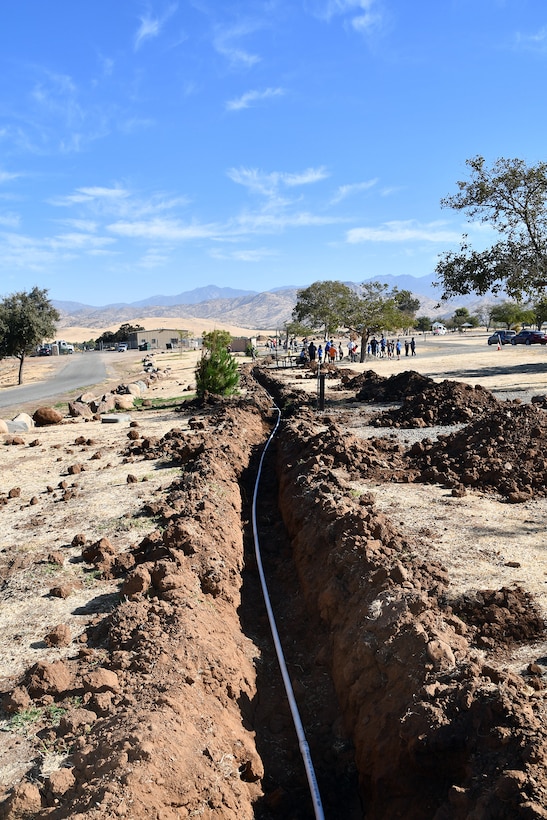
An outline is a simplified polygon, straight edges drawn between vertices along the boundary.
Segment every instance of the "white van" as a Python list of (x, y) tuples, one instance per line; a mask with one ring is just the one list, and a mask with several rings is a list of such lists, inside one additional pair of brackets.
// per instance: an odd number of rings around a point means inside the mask
[(447, 328), (442, 323), (436, 322), (432, 324), (432, 331), (434, 335), (445, 335), (447, 332)]

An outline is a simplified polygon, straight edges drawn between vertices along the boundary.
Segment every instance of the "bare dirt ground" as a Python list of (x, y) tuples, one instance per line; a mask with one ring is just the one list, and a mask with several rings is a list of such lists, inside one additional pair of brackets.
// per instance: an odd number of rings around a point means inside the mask
[[(306, 370), (274, 367), (264, 372), (286, 414), (274, 452), (268, 459), (259, 522), (275, 609), (282, 627), (291, 675), (318, 770), (327, 817), (488, 818), (547, 817), (545, 711), (547, 572), (544, 538), (547, 509), (543, 431), (542, 404), (529, 402), (547, 393), (547, 362), (544, 348), (483, 348), (473, 338), (419, 341), (417, 357), (341, 365), (356, 377), (372, 368), (383, 379), (413, 369), (440, 384), (447, 379), (488, 388), (501, 406), (475, 413), (468, 424), (376, 427), (374, 417), (402, 406), (403, 401), (355, 401), (359, 390), (344, 388), (338, 377), (326, 380), (326, 410), (316, 411), (317, 378)], [(73, 418), (5, 441), (1, 446), (0, 687), (5, 696), (0, 738), (0, 779), (3, 817), (217, 817), (308, 818), (312, 810), (260, 598), (249, 524), (253, 474), (274, 418), (271, 399), (246, 375), (241, 398), (198, 407), (181, 401), (193, 382), (193, 354), (159, 354), (154, 358), (162, 376), (146, 394), (164, 405), (135, 409), (119, 424)], [(114, 359), (115, 374), (97, 392), (142, 375), (140, 356)], [(482, 440), (492, 437), (492, 451), (469, 464), (480, 445), (468, 435), (462, 451), (450, 436), (479, 424)], [(533, 474), (514, 487), (488, 482), (496, 473), (520, 476), (526, 463)], [(38, 359), (27, 362), (28, 381), (56, 364)], [(523, 405), (538, 415), (531, 426), (517, 414)], [(471, 392), (453, 406), (474, 407)], [(520, 441), (510, 440), (516, 425)]]

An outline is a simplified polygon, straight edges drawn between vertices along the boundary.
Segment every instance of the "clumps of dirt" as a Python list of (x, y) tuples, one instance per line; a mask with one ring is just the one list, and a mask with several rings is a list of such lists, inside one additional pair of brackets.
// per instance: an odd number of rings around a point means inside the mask
[[(382, 427), (420, 428), (438, 425), (449, 425), (468, 422), (487, 413), (494, 411), (500, 404), (492, 393), (480, 385), (474, 387), (462, 382), (445, 380), (438, 384), (429, 379), (430, 383), (416, 391), (406, 395), (401, 408), (394, 408), (384, 412), (371, 421), (371, 425)], [(417, 385), (413, 379), (411, 383), (412, 391)], [(396, 394), (392, 393), (388, 400), (393, 400)]]
[(458, 599), (451, 601), (450, 608), (471, 630), (473, 643), (483, 648), (497, 649), (528, 641), (538, 640), (545, 634), (545, 622), (531, 595), (519, 586), (509, 588), (503, 587), (497, 590), (478, 590), (473, 594), (466, 594)]
[(434, 383), (432, 379), (413, 371), (404, 371), (388, 377), (382, 377), (372, 370), (368, 370), (359, 375), (349, 379), (345, 377), (341, 380), (345, 389), (357, 390), (356, 401), (382, 402), (401, 401), (404, 397), (418, 394)]
[[(540, 687), (530, 686), (530, 679), (496, 666), (493, 652), (480, 658), (473, 646), (482, 629), (483, 640), (497, 640), (497, 629), (510, 628), (514, 642), (544, 635), (530, 600), (512, 589), (491, 600), (482, 592), (487, 607), (481, 623), (476, 607), (472, 613), (476, 623), (469, 623), (444, 601), (448, 586), (447, 574), (439, 564), (413, 559), (413, 544), (383, 515), (376, 511), (369, 495), (353, 496), (344, 464), (343, 449), (354, 451), (354, 440), (329, 428), (331, 454), (325, 454), (325, 442), (302, 424), (288, 422), (278, 438), (278, 471), (281, 511), (291, 538), (298, 575), (310, 611), (318, 614), (330, 638), (324, 644), (311, 637), (309, 649), (329, 665), (348, 729), (352, 734), (367, 813), (371, 818), (404, 816), (410, 820), (429, 818), (495, 817), (504, 820), (544, 817), (544, 790), (547, 756), (546, 708)], [(507, 610), (515, 605), (515, 621), (524, 618), (519, 630)]]
[(506, 402), (497, 405), (494, 410), (473, 421), (459, 431), (446, 435), (440, 435), (435, 443), (430, 438), (414, 443), (409, 451), (411, 472), (416, 473), (416, 480), (428, 483), (439, 483), (456, 488), (460, 486), (501, 494), (510, 502), (521, 502), (533, 496), (547, 496), (547, 413), (537, 405)]
[(84, 561), (91, 562), (107, 575), (122, 577), (121, 603), (95, 601), (96, 613), (72, 654), (52, 663), (41, 662), (14, 679), (3, 700), (3, 708), (16, 715), (22, 710), (42, 715), (36, 740), (63, 761), (53, 772), (44, 772), (38, 762), (0, 807), (0, 815), (8, 820), (29, 816), (39, 819), (129, 817), (137, 819), (155, 816), (171, 820), (184, 816), (256, 817), (253, 805), (263, 797), (263, 765), (253, 737), (251, 704), (256, 697), (255, 645), (241, 630), (239, 613), (244, 550), (241, 482), (255, 451), (266, 439), (270, 421), (249, 401), (225, 402), (204, 415), (206, 430), (184, 432), (174, 429), (162, 439), (145, 436), (126, 445), (133, 460), (143, 460), (151, 450), (178, 464), (181, 470), (155, 512), (151, 498), (149, 513), (157, 515), (158, 527), (130, 551), (130, 561), (112, 553), (106, 539), (89, 545), (83, 532), (76, 537)]

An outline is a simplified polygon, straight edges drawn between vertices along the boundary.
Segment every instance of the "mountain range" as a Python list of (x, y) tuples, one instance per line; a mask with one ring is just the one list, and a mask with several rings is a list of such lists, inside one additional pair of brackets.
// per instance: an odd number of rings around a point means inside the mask
[[(270, 329), (283, 326), (289, 320), (297, 300), (297, 293), (303, 286), (284, 287), (263, 291), (240, 290), (209, 285), (180, 293), (172, 296), (156, 295), (134, 302), (108, 304), (100, 307), (81, 303), (51, 300), (61, 315), (60, 327), (78, 326), (89, 327), (103, 327), (135, 321), (140, 317), (186, 317), (219, 320), (229, 324), (258, 329)], [(418, 278), (405, 275), (395, 276), (371, 277), (368, 281), (377, 281), (402, 290), (408, 290), (421, 301), (418, 315), (426, 315), (436, 319), (449, 318), (457, 307), (466, 306), (472, 312), (485, 303), (494, 301), (493, 297), (464, 297), (440, 304), (440, 289), (434, 285), (435, 279), (433, 275)], [(350, 287), (357, 289), (361, 283), (345, 282)]]

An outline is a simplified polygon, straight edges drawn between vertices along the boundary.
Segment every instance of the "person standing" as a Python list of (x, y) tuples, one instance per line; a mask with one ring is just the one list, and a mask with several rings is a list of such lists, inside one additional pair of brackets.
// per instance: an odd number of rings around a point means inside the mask
[(409, 355), (410, 343), (408, 339), (405, 339), (404, 345), (405, 347), (405, 356), (407, 356)]
[(322, 363), (323, 353), (323, 349), (321, 344), (320, 344), (317, 349), (317, 358), (320, 365)]
[(411, 351), (411, 355), (414, 356), (416, 355), (416, 345), (414, 337), (412, 337), (411, 340), (410, 345)]
[(399, 339), (397, 339), (396, 344), (396, 354), (397, 360), (400, 360), (401, 348), (401, 343)]
[(308, 353), (310, 362), (311, 362), (315, 361), (317, 349), (312, 339), (308, 347)]

